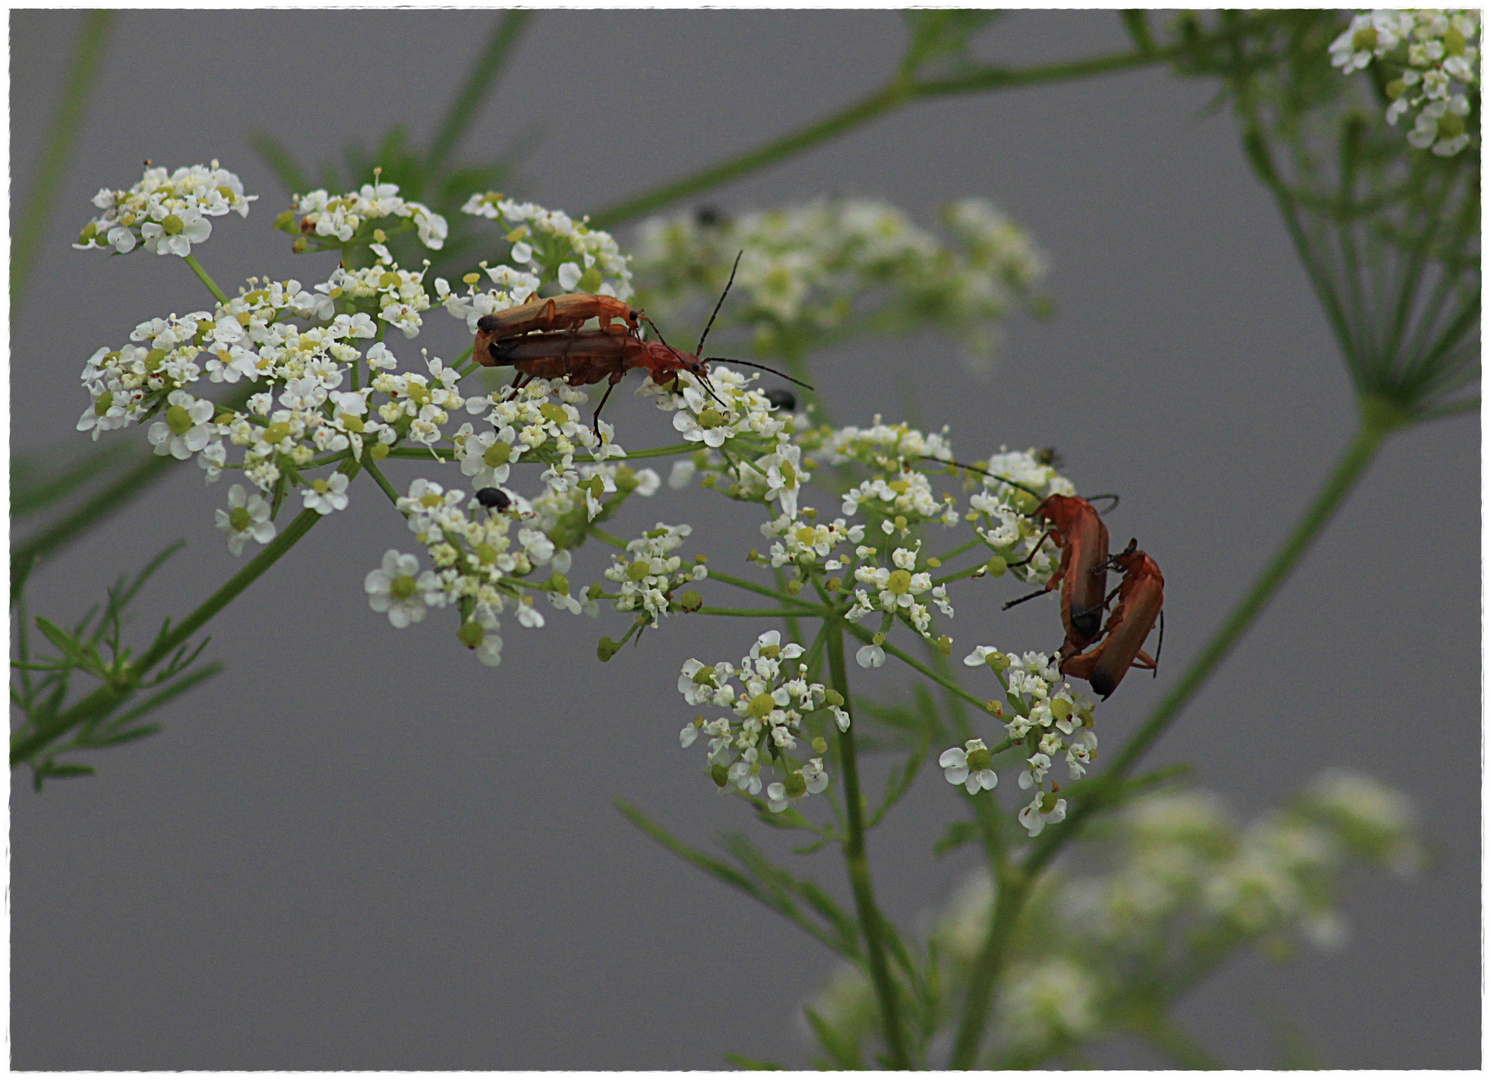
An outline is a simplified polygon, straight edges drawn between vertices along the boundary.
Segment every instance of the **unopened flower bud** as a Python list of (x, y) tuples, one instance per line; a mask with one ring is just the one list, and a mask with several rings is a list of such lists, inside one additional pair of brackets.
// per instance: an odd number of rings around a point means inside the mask
[(613, 640), (608, 636), (602, 638), (598, 644), (597, 652), (598, 657), (601, 662), (608, 662), (620, 649), (621, 645)]
[(469, 649), (476, 649), (484, 639), (484, 629), (480, 624), (474, 621), (468, 621), (462, 624), (458, 632), (458, 640)]

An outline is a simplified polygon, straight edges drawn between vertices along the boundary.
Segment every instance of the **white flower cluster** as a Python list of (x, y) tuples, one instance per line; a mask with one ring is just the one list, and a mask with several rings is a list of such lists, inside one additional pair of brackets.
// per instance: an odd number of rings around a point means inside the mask
[[(930, 639), (931, 615), (922, 598), (929, 598), (945, 616), (952, 617), (955, 612), (948, 600), (945, 585), (934, 585), (930, 571), (917, 568), (921, 544), (919, 540), (913, 547), (897, 547), (890, 553), (894, 569), (873, 563), (879, 551), (873, 547), (863, 544), (855, 550), (860, 563), (854, 568), (854, 581), (866, 587), (855, 589), (856, 602), (845, 615), (847, 619), (856, 620), (878, 611), (888, 617), (880, 633), (889, 629), (889, 618), (902, 618), (925, 638)], [(876, 644), (860, 649), (860, 666), (878, 666), (882, 661)]]
[(391, 218), (405, 219), (402, 228), (414, 227), (423, 245), (433, 250), (441, 249), (448, 234), (448, 222), (425, 205), (400, 197), (398, 184), (383, 183), (380, 178), (373, 183), (363, 185), (355, 192), (333, 195), (322, 189), (293, 197), (290, 217), (299, 217), (298, 230), (306, 238), (316, 238), (323, 247), (330, 248), (371, 239), (381, 242), (385, 237), (377, 235), (375, 223)]
[(804, 717), (815, 712), (828, 711), (841, 731), (847, 730), (850, 722), (842, 696), (821, 684), (807, 682), (807, 665), (789, 663), (804, 655), (800, 644), (781, 645), (779, 631), (762, 633), (738, 668), (725, 661), (708, 666), (693, 658), (683, 666), (677, 687), (689, 705), (729, 709), (731, 714), (708, 722), (702, 715), (682, 729), (679, 742), (687, 749), (702, 734), (708, 738), (710, 772), (721, 793), (741, 792), (754, 797), (763, 790), (763, 770), (776, 769), (783, 779), (765, 784), (767, 807), (777, 813), (808, 795), (824, 791), (830, 779), (822, 764), (828, 742), (821, 736), (812, 736), (808, 742), (814, 756), (802, 764), (794, 755), (804, 734)]
[(346, 297), (353, 300), (371, 299), (377, 303), (378, 318), (400, 330), (407, 339), (418, 335), (422, 322), (419, 314), (431, 305), (423, 286), (424, 273), (399, 269), (386, 245), (374, 242), (370, 247), (378, 260), (376, 264), (361, 270), (351, 270), (339, 265), (326, 284), (316, 287), (334, 301)]
[[(1403, 796), (1364, 776), (1331, 772), (1318, 779), (1287, 807), (1240, 826), (1216, 798), (1203, 792), (1165, 792), (1138, 797), (1113, 817), (1101, 840), (1083, 851), (1084, 868), (1051, 870), (1030, 905), (1049, 917), (1021, 922), (1010, 948), (1014, 960), (999, 980), (993, 1044), (979, 1063), (983, 1068), (1039, 1068), (1075, 1046), (1114, 1035), (1132, 1018), (1132, 1002), (1156, 986), (1194, 980), (1250, 945), (1262, 945), (1275, 960), (1289, 956), (1296, 939), (1327, 948), (1342, 942), (1347, 924), (1339, 909), (1340, 881), (1349, 856), (1394, 870), (1422, 866), (1425, 847), (1415, 833), (1412, 806)], [(997, 894), (987, 873), (977, 873), (958, 889), (929, 932), (938, 968), (926, 974), (955, 1001), (983, 948)], [(872, 987), (862, 967), (838, 969), (812, 1006), (843, 1046), (877, 1038), (879, 1016)]]
[[(461, 212), (493, 221), (505, 228), (511, 266), (490, 267), (482, 265), (501, 293), (514, 298), (502, 308), (521, 303), (543, 286), (556, 281), (561, 292), (583, 292), (626, 300), (632, 292), (632, 270), (610, 233), (590, 228), (586, 217), (577, 221), (562, 210), (548, 210), (536, 203), (520, 203), (494, 190), (469, 197)], [(471, 319), (471, 331), (476, 334), (476, 321), (461, 305), (473, 308), (477, 318), (501, 307), (486, 307), (491, 301), (482, 301), (475, 292), (462, 300), (445, 301), (453, 316)], [(468, 273), (464, 283), (475, 286), (477, 277)], [(445, 285), (436, 284), (442, 298), (446, 297)]]
[(626, 544), (626, 554), (613, 556), (611, 566), (603, 573), (606, 579), (621, 586), (619, 594), (606, 594), (618, 611), (634, 611), (649, 624), (654, 625), (668, 612), (672, 593), (684, 584), (705, 579), (709, 575), (702, 556), (690, 567), (685, 568), (681, 557), (674, 554), (693, 530), (689, 525), (669, 526), (659, 521), (656, 527)]
[[(1002, 446), (988, 461), (976, 464), (992, 475), (973, 474), (972, 478), (980, 483), (980, 489), (970, 496), (967, 519), (994, 555), (990, 569), (999, 577), (1010, 564), (1019, 564), (1016, 571), (1020, 579), (1045, 584), (1060, 562), (1059, 550), (1053, 543), (1042, 543), (1047, 525), (1031, 516), (1043, 497), (1053, 495), (1074, 495), (1074, 486), (1052, 466), (1038, 461), (1032, 451), (1011, 452)], [(1002, 483), (995, 477), (1004, 477), (1020, 487)]]
[(147, 167), (140, 182), (124, 192), (102, 188), (92, 201), (102, 212), (82, 229), (76, 249), (109, 248), (125, 254), (141, 244), (161, 255), (171, 254), (183, 257), (191, 255), (192, 245), (204, 242), (213, 230), (208, 219), (235, 211), (246, 218), (250, 204), (257, 196), (245, 196), (240, 179), (213, 160), (210, 166), (179, 167), (173, 174), (160, 167)]
[(1385, 116), (1391, 125), (1413, 109), (1418, 112), (1406, 140), (1417, 149), (1429, 149), (1438, 156), (1452, 156), (1462, 151), (1471, 141), (1466, 122), (1471, 112), (1470, 94), (1479, 89), (1478, 51), (1481, 17), (1478, 9), (1448, 10), (1433, 9), (1409, 10), (1388, 9), (1359, 13), (1330, 47), (1331, 63), (1347, 74), (1364, 68), (1374, 60), (1387, 67), (1386, 93), (1392, 99)]
[[(1066, 800), (1059, 797), (1059, 787), (1053, 779), (1047, 791), (1045, 781), (1055, 761), (1061, 759), (1071, 779), (1080, 778), (1094, 759), (1097, 745), (1092, 701), (1064, 681), (1057, 667), (1058, 656), (1031, 651), (1018, 657), (988, 646), (979, 646), (963, 660), (970, 667), (988, 666), (997, 675), (1012, 712), (1004, 725), (1009, 742), (1026, 750), (1025, 767), (1018, 778), (1020, 788), (1033, 791), (1032, 800), (1017, 815), (1031, 837), (1039, 834), (1047, 824), (1063, 821), (1067, 810)], [(992, 767), (993, 753), (981, 739), (972, 739), (962, 748), (950, 748), (938, 758), (949, 784), (964, 785), (970, 794), (996, 786), (997, 778)]]
[(655, 316), (670, 316), (716, 296), (738, 251), (744, 251), (734, 283), (744, 298), (727, 320), (755, 329), (757, 351), (776, 355), (800, 348), (802, 343), (864, 326), (895, 333), (931, 322), (957, 334), (980, 364), (986, 364), (994, 345), (993, 329), (1044, 273), (1043, 260), (1024, 231), (983, 200), (967, 199), (944, 206), (941, 217), (955, 241), (949, 244), (913, 223), (897, 206), (871, 199), (824, 200), (727, 219), (713, 212), (650, 219), (639, 226), (635, 266), (643, 287), (639, 299)]

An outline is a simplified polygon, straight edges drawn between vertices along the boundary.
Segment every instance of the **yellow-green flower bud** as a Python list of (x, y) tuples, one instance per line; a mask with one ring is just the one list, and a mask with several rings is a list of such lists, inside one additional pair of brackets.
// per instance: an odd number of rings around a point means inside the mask
[(545, 402), (540, 408), (541, 414), (548, 420), (557, 425), (562, 425), (570, 419), (564, 407), (552, 402)]
[(999, 651), (995, 651), (988, 654), (985, 659), (985, 663), (995, 672), (999, 672), (1004, 670), (1010, 666), (1011, 661), (1009, 656)]
[(681, 594), (678, 600), (679, 607), (686, 612), (694, 612), (703, 607), (703, 596), (695, 590), (688, 590)]
[(1061, 698), (1057, 698), (1050, 701), (1050, 709), (1054, 717), (1059, 720), (1065, 719), (1071, 716), (1072, 712), (1072, 706), (1071, 702)]
[(828, 704), (837, 707), (843, 707), (845, 700), (840, 692), (832, 688), (828, 688), (825, 692), (825, 699)]
[(147, 352), (145, 360), (145, 366), (147, 371), (152, 373), (158, 370), (161, 364), (167, 356), (166, 350), (159, 348), (153, 348)]
[(597, 266), (590, 266), (582, 275), (577, 285), (578, 290), (582, 292), (593, 293), (600, 287), (603, 281), (603, 275)]
[(771, 694), (764, 692), (753, 697), (749, 702), (748, 709), (750, 715), (757, 718), (764, 718), (774, 710), (777, 706)]
[(763, 646), (759, 650), (759, 656), (769, 659), (775, 659), (781, 654), (781, 646), (772, 644)]
[(379, 286), (384, 289), (390, 289), (400, 284), (400, 276), (395, 272), (390, 270), (383, 273), (379, 279)]
[(365, 425), (361, 418), (351, 414), (344, 413), (339, 416), (341, 424), (346, 431), (359, 434), (363, 433), (365, 429)]
[(1001, 557), (996, 555), (990, 559), (986, 565), (987, 571), (995, 577), (1000, 577), (1004, 575), (1008, 568), (1006, 560)]
[(484, 629), (480, 624), (474, 621), (467, 621), (461, 625), (458, 631), (458, 640), (469, 649), (476, 649), (484, 639)]
[(1057, 792), (1054, 791), (1043, 794), (1041, 798), (1040, 807), (1041, 812), (1048, 814), (1054, 811), (1059, 797)]
[(79, 235), (79, 243), (87, 245), (93, 242), (98, 233), (98, 229), (95, 223), (89, 222), (81, 231)]
[(510, 461), (512, 454), (512, 447), (504, 442), (496, 442), (483, 453), (483, 463), (492, 468), (496, 468)]
[(708, 430), (724, 426), (728, 422), (725, 416), (715, 408), (709, 407), (702, 411), (698, 417), (699, 427)]
[(474, 551), (481, 565), (490, 565), (495, 564), (499, 556), (498, 550), (488, 542), (483, 541), (475, 546)]
[(992, 764), (992, 753), (987, 747), (981, 747), (969, 751), (966, 756), (966, 763), (969, 769), (974, 772), (979, 772), (990, 768)]
[(612, 640), (607, 636), (602, 638), (598, 644), (597, 651), (598, 657), (601, 662), (608, 662), (616, 653), (621, 648), (620, 644)]
[(417, 592), (417, 581), (412, 575), (405, 574), (394, 578), (390, 585), (390, 595), (396, 600), (407, 600)]
[(105, 391), (97, 400), (94, 405), (94, 411), (96, 416), (102, 416), (106, 414), (111, 407), (113, 402), (113, 393), (110, 391)]
[(180, 436), (187, 434), (193, 426), (192, 418), (184, 407), (177, 405), (167, 409), (165, 415), (166, 423), (174, 434)]
[(185, 224), (182, 218), (175, 214), (169, 214), (161, 223), (163, 231), (168, 235), (175, 235), (180, 233), (184, 230)]
[(807, 784), (800, 771), (794, 771), (786, 777), (784, 784), (786, 794), (791, 798), (800, 798), (807, 793)]
[(387, 444), (377, 443), (371, 447), (369, 453), (371, 458), (375, 461), (380, 461), (388, 457), (390, 450)]
[(290, 210), (284, 210), (276, 218), (272, 227), (277, 230), (286, 231), (293, 231), (294, 212)]
[(812, 738), (811, 745), (815, 753), (822, 754), (826, 752), (828, 744), (822, 736)]
[(309, 246), (307, 240), (304, 236), (298, 236), (292, 244), (292, 254), (301, 254), (306, 252)]
[(281, 421), (269, 425), (265, 430), (263, 436), (264, 441), (272, 445), (280, 442), (289, 436), (291, 429), (289, 423)]

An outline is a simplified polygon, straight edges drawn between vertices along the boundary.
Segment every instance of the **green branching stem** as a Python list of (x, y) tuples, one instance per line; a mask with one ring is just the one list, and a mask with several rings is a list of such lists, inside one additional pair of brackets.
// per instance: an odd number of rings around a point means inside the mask
[(70, 730), (113, 708), (129, 696), (149, 672), (169, 657), (203, 626), (283, 556), (322, 517), (315, 510), (305, 510), (249, 563), (180, 623), (164, 634), (136, 661), (131, 663), (126, 674), (110, 680), (34, 731), (18, 731), (12, 739), (10, 761), (13, 768), (30, 760)]
[[(851, 712), (851, 725), (837, 735), (843, 773), (848, 830), (843, 849), (862, 933), (864, 937), (870, 974), (880, 1009), (883, 1031), (891, 1068), (909, 1069), (911, 1065), (895, 990), (887, 962), (886, 933), (874, 899), (865, 842), (864, 811), (855, 755), (854, 726)], [(842, 620), (828, 628), (826, 641), (833, 687), (843, 697), (845, 710), (852, 710), (852, 701), (845, 660)]]
[(505, 63), (533, 15), (532, 11), (515, 9), (505, 12), (497, 22), (485, 47), (478, 57), (458, 95), (452, 102), (430, 146), (427, 163), (432, 172), (439, 173), (462, 140), (471, 121), (487, 96), (499, 81)]
[(1023, 863), (1010, 871), (1010, 882), (1002, 882), (994, 923), (973, 971), (951, 1068), (972, 1068), (976, 1062), (993, 989), (1003, 965), (1007, 942), (1031, 885), (1060, 848), (1077, 836), (1085, 821), (1102, 803), (1101, 795), (1123, 779), (1204, 684), (1285, 581), (1362, 476), (1389, 434), (1406, 423), (1403, 414), (1388, 404), (1369, 399), (1362, 404), (1360, 429), (1325, 483), (1286, 540), (1227, 619), (1200, 652), (1167, 695), (1122, 748), (1093, 785), (1094, 795), (1076, 802), (1064, 824), (1051, 828), (1034, 844)]
[(1216, 1070), (1224, 1067), (1217, 1059), (1167, 1016), (1161, 1015), (1135, 1029), (1157, 1049), (1168, 1057), (1180, 1068), (1191, 1070)]
[[(886, 653), (897, 658), (959, 698), (985, 713), (989, 712), (988, 702), (971, 694), (950, 678), (945, 677), (892, 644), (885, 642), (881, 646)], [(845, 627), (852, 634), (867, 644), (872, 644), (874, 635), (869, 630), (851, 623), (846, 623)]]
[(1088, 77), (1168, 62), (1181, 52), (1179, 46), (1147, 51), (1133, 51), (1069, 62), (1018, 69), (991, 66), (979, 67), (953, 78), (921, 80), (900, 71), (884, 87), (831, 115), (727, 161), (663, 185), (656, 189), (591, 214), (591, 226), (608, 230), (674, 202), (737, 179), (837, 137), (914, 101), (1019, 87)]
[(63, 92), (23, 206), (16, 219), (10, 262), (10, 293), (12, 309), (23, 294), (38, 247), (45, 232), (74, 144), (81, 129), (89, 96), (103, 61), (115, 13), (107, 10), (85, 11), (73, 60), (63, 84)]
[(207, 288), (219, 303), (226, 304), (230, 301), (228, 297), (199, 263), (194, 255), (189, 254), (184, 257), (185, 264), (191, 269)]

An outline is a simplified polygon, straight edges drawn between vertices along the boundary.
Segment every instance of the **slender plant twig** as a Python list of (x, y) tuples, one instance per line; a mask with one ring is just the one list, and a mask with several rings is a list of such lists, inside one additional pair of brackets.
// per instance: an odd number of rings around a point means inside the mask
[(451, 104), (430, 146), (427, 164), (432, 172), (440, 172), (464, 136), (467, 128), (486, 97), (499, 82), (502, 69), (533, 15), (533, 11), (513, 9), (505, 12), (497, 22), (484, 50), (478, 57), (458, 95)]
[(322, 517), (315, 510), (305, 510), (250, 562), (167, 634), (162, 635), (147, 652), (131, 665), (129, 679), (107, 682), (44, 725), (31, 732), (19, 731), (12, 738), (10, 760), (12, 768), (27, 761), (68, 731), (96, 715), (113, 707), (132, 693), (140, 680), (182, 645), (224, 607), (241, 593), (292, 547)]
[[(895, 987), (889, 972), (882, 918), (875, 904), (865, 843), (863, 804), (859, 784), (854, 738), (852, 712), (849, 728), (838, 732), (838, 743), (843, 771), (848, 830), (843, 849), (861, 928), (865, 940), (871, 979), (879, 1004), (884, 1035), (891, 1068), (908, 1069), (911, 1063), (904, 1036)], [(844, 656), (842, 620), (829, 629), (826, 641), (834, 689), (843, 697), (845, 710), (853, 709)]]
[(24, 293), (37, 250), (51, 217), (51, 212), (70, 158), (73, 146), (81, 129), (88, 100), (98, 73), (102, 67), (115, 13), (107, 10), (85, 11), (72, 63), (65, 78), (62, 96), (22, 209), (17, 218), (10, 259), (10, 293), (13, 319), (15, 306)]

